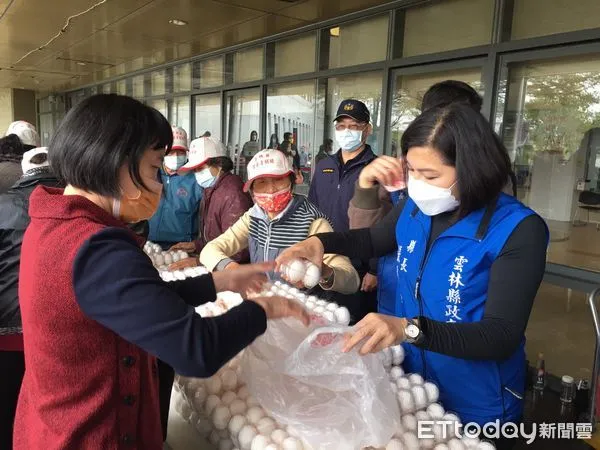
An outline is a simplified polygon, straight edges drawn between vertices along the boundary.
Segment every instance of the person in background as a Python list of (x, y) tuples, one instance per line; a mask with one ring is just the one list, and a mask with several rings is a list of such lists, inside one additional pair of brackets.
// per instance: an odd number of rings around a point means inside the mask
[(273, 264), (245, 265), (235, 270), (165, 283), (142, 248), (144, 243), (126, 225), (151, 217), (158, 206), (162, 190), (155, 176), (173, 142), (173, 133), (166, 119), (155, 109), (129, 97), (110, 94), (89, 97), (72, 108), (60, 124), (48, 148), (51, 168), (66, 185), (65, 190), (40, 186), (31, 194), (29, 209), (31, 221), (23, 239), (19, 277), (19, 297), (23, 327), (26, 372), (19, 395), (13, 435), (15, 450), (98, 449), (135, 448), (149, 450), (163, 450), (156, 359), (160, 358), (184, 376), (208, 378), (266, 330), (267, 318), (296, 317), (308, 325), (309, 317), (297, 304), (282, 298), (255, 298), (244, 302), (219, 317), (201, 318), (194, 310), (202, 302), (215, 301), (217, 292), (230, 291), (241, 293), (261, 289)]
[(260, 146), (258, 140), (258, 134), (255, 130), (250, 133), (250, 140), (245, 143), (242, 149), (242, 155), (245, 159), (246, 167), (250, 163), (251, 159), (260, 151)]
[[(406, 183), (402, 173), (393, 186), (383, 186), (379, 184), (372, 184), (366, 180), (375, 179), (375, 174), (394, 165), (397, 156), (381, 156), (362, 170), (356, 185), (354, 195), (351, 200), (348, 212), (351, 229), (370, 227), (381, 221), (395, 205), (407, 196)], [(447, 80), (435, 84), (428, 89), (424, 95), (421, 107), (422, 111), (448, 106), (452, 104), (465, 104), (480, 114), (483, 100), (479, 94), (470, 86), (462, 81), (452, 80)], [(392, 298), (396, 295), (398, 270), (397, 256), (395, 252), (379, 258), (377, 273), (378, 277), (377, 295), (379, 304), (387, 298)], [(509, 195), (514, 195), (514, 185), (509, 178), (503, 192)]]
[(164, 161), (160, 169), (160, 176), (163, 187), (159, 208), (149, 222), (150, 229), (149, 240), (160, 245), (163, 249), (167, 249), (179, 242), (192, 242), (198, 234), (198, 212), (203, 193), (202, 189), (197, 183), (192, 173), (179, 173), (179, 169), (187, 162), (188, 143), (186, 131), (179, 127), (173, 127), (173, 147), (165, 156)]
[(300, 152), (300, 167), (303, 168), (308, 166), (309, 158), (309, 156), (304, 147), (303, 146)]
[[(335, 137), (340, 147), (340, 151), (330, 155), (317, 164), (310, 188), (308, 198), (332, 221), (334, 230), (341, 232), (348, 231), (350, 227), (348, 212), (350, 201), (354, 193), (356, 182), (362, 169), (374, 160), (376, 156), (366, 141), (372, 132), (372, 126), (370, 122), (370, 112), (364, 103), (353, 99), (347, 99), (340, 103), (335, 119)], [(377, 301), (376, 295), (377, 279), (377, 258), (370, 261), (352, 260), (361, 278), (361, 291), (356, 294), (356, 313), (360, 318), (370, 312), (376, 311)]]
[(288, 143), (287, 148), (288, 146), (289, 151), (293, 158), (293, 167), (297, 170), (299, 170), (301, 166), (300, 161), (300, 156), (296, 144), (295, 146), (293, 133), (289, 132), (285, 132), (283, 136), (283, 141), (281, 144), (280, 148), (283, 149), (284, 144)]
[(271, 135), (270, 138), (268, 149), (279, 149), (280, 145), (278, 136), (275, 133)]
[(201, 137), (211, 137), (211, 132), (209, 131), (205, 131)]
[[(249, 249), (251, 262), (255, 263), (274, 260), (284, 249), (315, 234), (331, 231), (331, 226), (324, 215), (303, 196), (293, 194), (295, 176), (291, 166), (281, 151), (270, 149), (260, 151), (254, 158), (249, 167), (249, 178), (243, 189), (252, 193), (255, 205), (224, 233), (206, 245), (200, 255), (200, 261), (208, 270), (217, 271), (234, 269), (239, 265), (231, 257), (245, 249)], [(325, 255), (321, 262), (323, 268), (320, 283), (310, 293), (343, 304), (345, 295), (356, 291), (359, 283), (358, 275), (347, 258), (336, 255)], [(275, 274), (271, 274), (273, 280), (281, 279)]]
[(324, 142), (321, 146), (320, 144), (319, 150), (315, 158), (315, 164), (317, 164), (322, 160), (326, 158), (332, 154), (333, 148), (333, 143), (332, 139), (326, 138), (325, 140), (324, 138)]
[[(188, 163), (182, 167), (180, 171), (193, 171), (199, 185), (205, 190), (200, 207), (200, 232), (195, 242), (184, 242), (174, 245), (171, 250), (183, 250), (189, 253), (200, 253), (207, 244), (221, 235), (240, 219), (252, 206), (252, 201), (249, 195), (243, 191), (243, 181), (236, 175), (232, 174), (233, 164), (230, 158), (226, 156), (226, 148), (221, 142), (214, 139), (197, 139), (191, 143)], [(199, 257), (191, 257), (174, 263), (170, 266), (169, 270), (178, 270), (199, 265)], [(244, 249), (230, 258), (238, 263), (246, 263), (250, 261), (248, 250)]]
[(25, 368), (23, 336), (18, 294), (19, 266), (22, 240), (30, 220), (28, 212), (29, 197), (37, 185), (56, 187), (61, 185), (49, 169), (47, 150), (43, 148), (35, 148), (24, 153), (21, 164), (23, 176), (5, 193), (0, 195), (0, 267), (0, 365), (2, 372), (2, 379), (0, 386), (0, 449), (12, 449), (13, 426), (18, 397)]
[(24, 152), (40, 146), (40, 138), (34, 126), (27, 122), (23, 121), (17, 121), (10, 124), (6, 132), (6, 136), (0, 139), (0, 194), (4, 193), (10, 188), (19, 180), (23, 173), (21, 167), (21, 163)]
[(401, 150), (405, 163), (395, 160), (372, 175), (381, 185), (392, 185), (407, 170), (408, 197), (400, 202), (383, 221), (370, 228), (313, 237), (280, 255), (279, 264), (298, 257), (319, 261), (323, 252), (334, 252), (353, 257), (369, 257), (396, 252), (400, 264), (397, 294), (381, 303), (379, 314), (370, 314), (358, 324), (344, 346), (344, 352), (357, 346), (361, 355), (403, 342), (405, 353), (404, 368), (407, 373), (418, 373), (439, 386), (441, 404), (458, 415), (463, 423), (474, 422), (480, 425), (496, 421), (518, 423), (522, 418), (525, 394), (525, 332), (533, 303), (544, 274), (549, 232), (544, 220), (513, 197), (502, 192), (511, 167), (506, 149), (499, 143), (491, 126), (480, 113), (465, 104), (452, 104), (446, 107), (426, 110), (403, 132)]

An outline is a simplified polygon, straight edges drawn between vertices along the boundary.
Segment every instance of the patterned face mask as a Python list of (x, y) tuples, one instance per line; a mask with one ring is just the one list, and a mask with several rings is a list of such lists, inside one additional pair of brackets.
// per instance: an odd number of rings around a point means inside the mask
[(292, 193), (289, 187), (271, 194), (265, 193), (253, 193), (254, 200), (258, 206), (268, 213), (277, 214), (284, 210), (292, 199)]

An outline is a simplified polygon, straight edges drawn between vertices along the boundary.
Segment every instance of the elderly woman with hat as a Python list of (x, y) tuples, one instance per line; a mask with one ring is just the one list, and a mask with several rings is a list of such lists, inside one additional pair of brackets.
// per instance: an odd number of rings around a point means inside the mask
[[(190, 253), (200, 253), (207, 243), (221, 235), (237, 221), (252, 205), (252, 201), (249, 195), (243, 191), (243, 183), (240, 177), (232, 173), (233, 162), (227, 155), (226, 148), (222, 142), (212, 137), (206, 137), (193, 140), (190, 146), (189, 161), (181, 168), (181, 172), (193, 171), (196, 181), (204, 190), (204, 195), (200, 207), (200, 223), (198, 237), (195, 242), (183, 242), (175, 245), (172, 249), (184, 250)], [(175, 270), (198, 265), (198, 257), (190, 257), (171, 264), (170, 270)], [(249, 261), (248, 249), (244, 249), (230, 258), (239, 263), (245, 263)]]
[(158, 209), (149, 222), (150, 231), (148, 239), (166, 249), (179, 242), (193, 242), (198, 232), (198, 212), (204, 189), (198, 185), (192, 173), (179, 171), (185, 165), (188, 159), (188, 139), (186, 131), (179, 127), (172, 127), (173, 137), (173, 147), (165, 156), (159, 172), (163, 187), (161, 200)]
[[(243, 189), (251, 194), (256, 204), (220, 236), (206, 245), (200, 255), (200, 262), (210, 270), (234, 269), (238, 265), (231, 257), (244, 249), (249, 249), (250, 261), (254, 263), (273, 260), (285, 249), (317, 233), (330, 232), (332, 228), (325, 215), (304, 197), (293, 193), (296, 176), (285, 155), (280, 150), (268, 149), (257, 153), (248, 166), (248, 179)], [(328, 254), (323, 259), (322, 278), (314, 294), (344, 303), (339, 294), (350, 294), (357, 291), (359, 284), (359, 278), (349, 259), (340, 255)], [(270, 278), (277, 279), (279, 275), (272, 273)]]

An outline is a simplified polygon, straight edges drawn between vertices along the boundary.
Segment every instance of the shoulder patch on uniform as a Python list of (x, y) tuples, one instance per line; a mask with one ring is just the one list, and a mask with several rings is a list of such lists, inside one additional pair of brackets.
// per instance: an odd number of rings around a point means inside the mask
[(325, 173), (334, 173), (334, 169), (326, 168), (327, 169), (323, 169), (322, 172)]

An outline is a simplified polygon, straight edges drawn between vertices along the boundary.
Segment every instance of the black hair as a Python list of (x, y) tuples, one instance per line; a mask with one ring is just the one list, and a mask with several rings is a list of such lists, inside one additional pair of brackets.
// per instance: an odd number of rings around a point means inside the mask
[(128, 164), (129, 174), (137, 187), (146, 188), (140, 174), (140, 161), (145, 151), (149, 148), (168, 151), (172, 148), (173, 137), (171, 126), (160, 112), (132, 98), (113, 94), (101, 94), (87, 98), (71, 109), (62, 122), (51, 141), (48, 149), (50, 164), (59, 179), (65, 183), (86, 191), (115, 198), (120, 197), (119, 170), (124, 164)]
[(293, 135), (293, 133), (289, 132), (285, 132), (283, 136), (284, 141), (285, 140), (288, 140), (289, 137), (290, 139)]
[(24, 153), (34, 147), (28, 146), (23, 144), (19, 137), (15, 134), (11, 134), (0, 138), (0, 162), (10, 161), (13, 162), (21, 162)]
[(258, 140), (258, 132), (256, 130), (252, 130), (250, 134), (250, 139), (252, 139), (252, 136), (255, 135), (256, 135), (256, 136)]
[(447, 80), (435, 84), (428, 89), (423, 98), (421, 108), (423, 112), (433, 108), (444, 107), (454, 103), (459, 103), (468, 105), (477, 112), (481, 112), (482, 102), (482, 98), (471, 86), (464, 82), (455, 80)]
[(463, 217), (476, 210), (490, 204), (500, 193), (508, 181), (511, 171), (511, 163), (506, 149), (490, 125), (481, 114), (469, 106), (455, 103), (443, 108), (436, 108), (425, 111), (412, 122), (402, 136), (401, 143), (402, 154), (405, 158), (412, 147), (431, 147), (439, 152), (445, 164), (456, 168), (457, 186), (460, 196), (459, 217)]
[(219, 157), (211, 158), (207, 161), (207, 166), (218, 167), (224, 172), (231, 172), (234, 166), (233, 162), (230, 157), (224, 156)]

